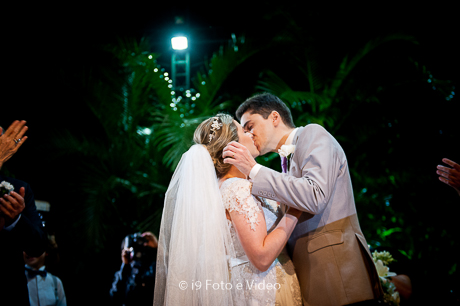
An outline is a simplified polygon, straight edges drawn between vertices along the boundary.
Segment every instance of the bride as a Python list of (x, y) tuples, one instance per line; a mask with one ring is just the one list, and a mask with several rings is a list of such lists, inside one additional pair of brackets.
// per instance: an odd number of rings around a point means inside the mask
[(242, 127), (228, 114), (219, 114), (202, 122), (195, 131), (194, 138), (195, 143), (183, 156), (174, 173), (166, 194), (159, 238), (154, 305), (302, 305), (299, 285), (292, 262), (285, 249), (285, 245), (297, 222), (301, 212), (291, 208), (283, 215), (277, 204), (251, 195), (251, 184), (237, 168), (223, 161), (222, 150), (230, 141), (237, 141), (247, 147), (255, 158), (259, 154), (249, 133), (244, 133)]

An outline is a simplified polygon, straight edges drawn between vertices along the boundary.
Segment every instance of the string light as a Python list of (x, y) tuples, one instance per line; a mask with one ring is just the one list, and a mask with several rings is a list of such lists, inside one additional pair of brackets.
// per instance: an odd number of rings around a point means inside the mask
[[(159, 69), (158, 67), (153, 68), (153, 72), (158, 73), (159, 71), (163, 72), (158, 77), (164, 79), (164, 81), (168, 83), (168, 88), (171, 89), (170, 93), (171, 95), (171, 101), (170, 106), (173, 111), (179, 111), (181, 113), (180, 116), (182, 118), (186, 117), (189, 114), (193, 114), (194, 112), (193, 108), (196, 106), (194, 103), (190, 104), (185, 103), (183, 108), (178, 109), (178, 103), (184, 98), (181, 93), (176, 90), (172, 90), (173, 89), (173, 80), (169, 77), (169, 73), (163, 68)], [(196, 101), (202, 95), (199, 93), (192, 93), (192, 90), (188, 89), (185, 92), (185, 97), (192, 101)], [(204, 85), (207, 83), (203, 80), (200, 84)], [(183, 125), (180, 126), (183, 127)]]

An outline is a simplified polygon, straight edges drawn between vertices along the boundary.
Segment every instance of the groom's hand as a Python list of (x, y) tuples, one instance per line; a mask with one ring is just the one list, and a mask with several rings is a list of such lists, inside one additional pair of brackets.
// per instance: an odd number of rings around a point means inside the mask
[(256, 163), (256, 162), (247, 148), (241, 144), (237, 142), (232, 141), (224, 148), (223, 153), (224, 163), (228, 163), (233, 165), (237, 167), (243, 174), (249, 177), (249, 173)]

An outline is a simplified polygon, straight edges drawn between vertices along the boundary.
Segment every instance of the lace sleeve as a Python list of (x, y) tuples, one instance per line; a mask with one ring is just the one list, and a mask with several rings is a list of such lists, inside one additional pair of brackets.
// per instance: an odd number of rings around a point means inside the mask
[(222, 193), (223, 201), (225, 208), (230, 212), (236, 211), (240, 214), (244, 214), (247, 221), (253, 231), (256, 231), (256, 226), (260, 223), (257, 219), (257, 213), (262, 211), (259, 205), (254, 198), (251, 193), (252, 183), (246, 180), (242, 179), (236, 179), (229, 183), (222, 189)]

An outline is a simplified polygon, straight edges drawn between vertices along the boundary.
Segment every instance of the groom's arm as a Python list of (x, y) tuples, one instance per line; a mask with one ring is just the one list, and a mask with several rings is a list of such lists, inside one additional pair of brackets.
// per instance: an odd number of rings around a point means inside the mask
[(335, 139), (322, 127), (312, 123), (303, 129), (296, 143), (296, 148), (292, 160), (293, 164), (290, 168), (291, 173), (295, 173), (298, 177), (281, 173), (257, 164), (246, 147), (236, 142), (230, 142), (223, 151), (224, 162), (234, 165), (244, 174), (250, 177), (253, 183), (252, 194), (275, 200), (303, 211), (315, 214), (322, 212), (326, 206), (333, 192), (339, 175), (344, 175), (346, 168), (346, 159), (342, 149)]
[(297, 142), (295, 151), (291, 161), (291, 172), (302, 174), (299, 178), (288, 174), (283, 174), (263, 166), (260, 167), (254, 177), (251, 177), (253, 183), (252, 194), (262, 196), (280, 202), (311, 214), (317, 214), (322, 212), (328, 203), (333, 192), (339, 175), (341, 174), (341, 169), (345, 157), (339, 145), (329, 133), (323, 128), (317, 125), (306, 126)]

